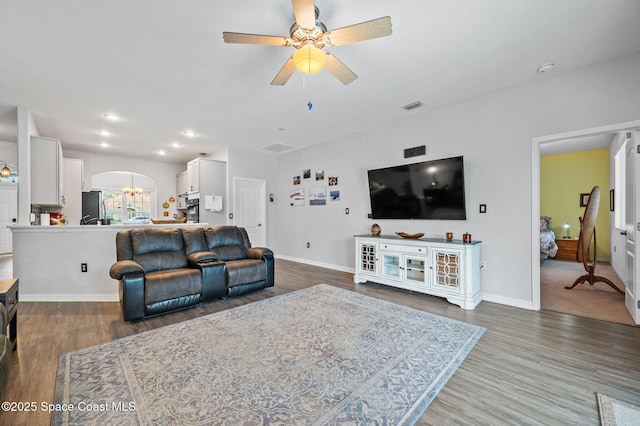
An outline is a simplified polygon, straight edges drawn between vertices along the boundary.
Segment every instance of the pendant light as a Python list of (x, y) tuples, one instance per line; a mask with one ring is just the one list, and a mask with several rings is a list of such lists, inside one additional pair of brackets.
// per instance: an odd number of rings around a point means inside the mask
[(4, 178), (8, 178), (11, 174), (11, 171), (9, 167), (8, 169), (6, 162), (5, 163), (4, 168), (0, 169), (0, 176)]
[(126, 187), (122, 189), (122, 192), (129, 195), (141, 194), (143, 192), (142, 188), (136, 187), (135, 187), (133, 179), (133, 173), (131, 173), (131, 185), (130, 187)]

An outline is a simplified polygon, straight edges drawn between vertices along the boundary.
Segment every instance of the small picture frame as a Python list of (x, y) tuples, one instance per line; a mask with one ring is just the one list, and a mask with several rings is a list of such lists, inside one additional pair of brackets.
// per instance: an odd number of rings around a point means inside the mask
[(304, 206), (305, 204), (305, 192), (304, 188), (300, 188), (302, 189), (291, 189), (290, 192), (290, 205), (293, 206)]
[(581, 193), (580, 196), (580, 207), (586, 207), (586, 206), (588, 203), (590, 194), (588, 193)]
[(315, 188), (310, 188), (309, 193), (309, 205), (314, 206), (326, 205), (326, 187), (313, 187)]

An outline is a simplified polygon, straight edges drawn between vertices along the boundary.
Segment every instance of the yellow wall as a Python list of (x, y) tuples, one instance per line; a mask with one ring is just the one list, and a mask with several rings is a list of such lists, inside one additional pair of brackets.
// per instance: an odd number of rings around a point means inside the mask
[(584, 207), (580, 207), (580, 193), (589, 193), (594, 186), (598, 185), (600, 189), (600, 203), (596, 225), (597, 243), (596, 257), (610, 259), (609, 208), (609, 148), (593, 150), (546, 156), (541, 157), (540, 215), (552, 217), (550, 227), (555, 233), (557, 238), (561, 238), (567, 234), (562, 225), (568, 221), (571, 225), (571, 237), (577, 238), (580, 230), (578, 218), (584, 216)]

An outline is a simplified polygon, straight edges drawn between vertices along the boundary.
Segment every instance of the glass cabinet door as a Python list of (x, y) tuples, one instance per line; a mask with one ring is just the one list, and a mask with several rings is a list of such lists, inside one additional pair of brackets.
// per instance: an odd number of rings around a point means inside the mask
[(401, 256), (396, 254), (382, 253), (381, 256), (381, 275), (390, 278), (399, 279), (401, 278), (400, 271), (400, 262)]
[(418, 283), (425, 283), (425, 279), (426, 275), (425, 273), (426, 259), (417, 257), (404, 257), (404, 267), (405, 275), (404, 277), (406, 281), (410, 281)]

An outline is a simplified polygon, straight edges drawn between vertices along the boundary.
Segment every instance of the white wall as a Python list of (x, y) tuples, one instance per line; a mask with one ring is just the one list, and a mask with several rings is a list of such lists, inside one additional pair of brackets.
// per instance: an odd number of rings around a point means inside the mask
[[(488, 265), (482, 272), (483, 299), (521, 306), (532, 306), (532, 254), (531, 215), (532, 203), (531, 144), (534, 137), (640, 119), (640, 85), (636, 83), (640, 70), (640, 52), (606, 62), (558, 75), (541, 75), (539, 81), (493, 93), (437, 111), (412, 110), (406, 120), (371, 129), (318, 146), (280, 156), (278, 162), (277, 224), (278, 229), (277, 252), (284, 256), (349, 270), (354, 266), (353, 234), (368, 233), (373, 221), (366, 218), (370, 210), (366, 174), (367, 169), (458, 155), (464, 155), (467, 210), (467, 221), (378, 221), (385, 235), (398, 231), (419, 232), (439, 237), (449, 230), (458, 236), (469, 231), (475, 239), (483, 241), (482, 258)], [(341, 200), (320, 206), (289, 207), (288, 190), (293, 188), (292, 177), (307, 168), (312, 170), (312, 177), (301, 184), (307, 191), (315, 185), (313, 171), (325, 170), (325, 186), (327, 176), (338, 175)], [(407, 160), (403, 158), (403, 149), (425, 144), (428, 155)], [(478, 214), (479, 203), (487, 204), (487, 214)], [(344, 207), (351, 209), (349, 216), (344, 213)]]
[[(186, 169), (186, 165), (180, 164), (146, 160), (137, 158), (104, 154), (97, 154), (78, 151), (65, 150), (63, 145), (63, 156), (69, 158), (74, 158), (83, 160), (84, 169), (85, 191), (91, 190), (91, 177), (96, 174), (111, 171), (126, 171), (143, 174), (155, 180), (157, 185), (157, 215), (159, 219), (162, 219), (161, 215), (164, 210), (161, 205), (172, 195), (177, 198), (176, 189), (176, 175), (180, 172)], [(168, 209), (169, 213), (168, 219), (173, 219), (173, 214), (177, 213), (176, 203), (172, 203)]]
[(253, 179), (260, 179), (266, 181), (266, 192), (267, 196), (266, 207), (267, 225), (266, 223), (267, 237), (267, 246), (271, 248), (275, 251), (275, 243), (277, 236), (276, 203), (269, 202), (269, 194), (274, 192), (274, 195), (278, 193), (278, 181), (277, 158), (275, 153), (251, 151), (241, 149), (234, 147), (229, 147), (227, 152), (228, 170), (228, 201), (227, 199), (228, 212), (233, 213), (233, 177), (239, 177)]
[(0, 160), (3, 167), (4, 162), (10, 163), (17, 166), (18, 160), (18, 147), (17, 143), (12, 142), (0, 141)]

